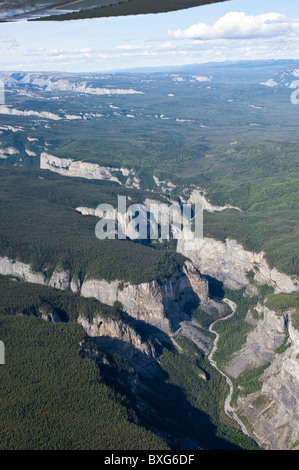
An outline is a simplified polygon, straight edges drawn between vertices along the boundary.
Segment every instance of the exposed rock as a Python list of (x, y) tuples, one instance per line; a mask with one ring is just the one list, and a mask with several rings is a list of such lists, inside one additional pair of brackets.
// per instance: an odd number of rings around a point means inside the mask
[(80, 316), (78, 319), (78, 323), (80, 323), (83, 327), (89, 337), (96, 338), (102, 337), (115, 338), (127, 343), (144, 354), (149, 357), (153, 357), (153, 350), (147, 343), (143, 342), (141, 338), (132, 327), (121, 321), (112, 320), (111, 318), (105, 318), (101, 316), (96, 316), (91, 323), (84, 317)]
[(237, 289), (249, 286), (250, 283), (247, 275), (250, 270), (255, 272), (254, 280), (261, 285), (267, 284), (275, 288), (275, 293), (283, 292), (288, 293), (299, 290), (299, 283), (297, 279), (292, 279), (287, 275), (278, 272), (276, 268), (270, 269), (264, 257), (264, 252), (256, 253), (245, 250), (237, 241), (228, 239), (223, 242), (208, 238), (198, 238), (193, 241), (178, 240), (177, 251), (189, 258), (202, 274), (211, 276), (224, 283), (225, 286), (232, 289)]
[(183, 311), (185, 306), (190, 303), (197, 304), (201, 301), (205, 302), (208, 297), (208, 286), (207, 282), (194, 267), (191, 262), (187, 262), (179, 269), (170, 276), (160, 281), (154, 280), (150, 282), (136, 285), (124, 284), (117, 280), (109, 282), (105, 280), (94, 279), (86, 280), (81, 285), (81, 281), (76, 278), (72, 280), (69, 271), (55, 269), (49, 281), (44, 273), (33, 273), (30, 266), (24, 263), (11, 261), (7, 258), (0, 258), (0, 274), (7, 275), (29, 282), (52, 286), (57, 289), (65, 290), (70, 287), (73, 292), (79, 292), (81, 287), (81, 296), (86, 297), (92, 297), (107, 305), (113, 306), (116, 301), (121, 302), (125, 312), (134, 318), (143, 321), (168, 333), (178, 328), (179, 322), (189, 318)]
[(54, 310), (52, 312), (44, 313), (40, 310), (41, 316), (42, 319), (49, 322), (56, 324), (61, 322), (61, 319), (58, 313)]
[(53, 287), (57, 289), (65, 290), (69, 288), (71, 279), (70, 280), (70, 275), (69, 271), (58, 270), (54, 270), (54, 271), (49, 281), (49, 286)]
[(200, 349), (206, 354), (210, 353), (213, 347), (213, 340), (204, 333), (204, 331), (196, 321), (188, 322), (181, 322), (181, 328), (175, 333), (175, 337), (177, 334), (181, 334), (189, 339)]
[(87, 280), (83, 282), (81, 290), (81, 295), (84, 297), (91, 297), (95, 298), (101, 302), (108, 305), (112, 306), (118, 299), (118, 291), (119, 281), (114, 281), (110, 282), (103, 280), (91, 279), (93, 280)]
[(259, 305), (254, 309), (261, 314), (261, 319), (257, 321), (256, 327), (248, 334), (245, 346), (239, 351), (234, 354), (228, 365), (226, 365), (225, 370), (230, 376), (236, 378), (245, 370), (249, 367), (257, 368), (271, 362), (274, 358), (276, 349), (284, 342), (287, 323), (285, 317), (280, 315), (264, 306)]
[(169, 333), (177, 328), (180, 321), (188, 318), (183, 311), (184, 306), (189, 302), (195, 304), (202, 300), (207, 300), (208, 294), (208, 286), (206, 280), (202, 279), (198, 271), (192, 267), (191, 263), (187, 262), (182, 268), (178, 270), (170, 276), (160, 281), (154, 280), (150, 282), (136, 285), (126, 284), (120, 284), (118, 280), (110, 282), (97, 280), (88, 280), (83, 283), (81, 293), (84, 297), (94, 297), (104, 304), (113, 305), (117, 300), (123, 305), (124, 311), (134, 318), (145, 322)]
[[(293, 328), (291, 320), (292, 312), (285, 312), (282, 316), (259, 304), (256, 309), (261, 315), (260, 319), (256, 320), (257, 326), (248, 336), (245, 347), (233, 356), (232, 360), (226, 368), (226, 372), (237, 378), (245, 369), (270, 364), (260, 378), (262, 386), (260, 390), (245, 396), (240, 393), (235, 410), (241, 418), (245, 419), (254, 437), (262, 448), (274, 450), (289, 450), (296, 447), (299, 441), (299, 363), (298, 359), (299, 349), (299, 332)], [(288, 334), (287, 348), (283, 352), (277, 353), (277, 349), (286, 338), (286, 334)]]
[(96, 216), (96, 209), (89, 208), (87, 207), (83, 207), (79, 206), (81, 207), (77, 207), (75, 210), (79, 212), (83, 215), (89, 215)]
[(71, 291), (75, 293), (80, 292), (81, 284), (81, 280), (77, 278), (73, 278), (70, 285)]
[[(155, 359), (155, 348), (150, 344), (143, 341), (140, 335), (136, 332), (134, 328), (130, 326), (122, 320), (116, 320), (98, 315), (90, 321), (80, 315), (77, 322), (82, 325), (87, 334), (95, 343), (99, 345), (101, 350), (109, 354), (117, 354), (125, 358), (134, 369), (144, 375), (151, 376), (156, 374), (159, 369)], [(92, 354), (98, 361), (97, 353), (85, 351), (85, 356)]]
[(245, 292), (248, 296), (255, 297), (253, 296), (258, 296), (259, 292), (258, 287), (251, 284), (247, 284), (245, 291)]
[[(49, 281), (46, 275), (44, 272), (34, 272), (29, 264), (24, 263), (19, 261), (13, 261), (6, 257), (0, 259), (0, 274), (4, 275), (11, 276), (16, 279), (25, 281), (31, 283), (44, 285), (48, 285), (58, 289), (65, 290), (70, 287), (71, 281), (70, 275), (69, 271), (64, 271), (61, 269), (55, 269)], [(72, 281), (73, 288), (78, 281)]]
[(75, 161), (70, 158), (61, 158), (51, 155), (46, 152), (42, 152), (40, 156), (40, 168), (49, 170), (60, 174), (64, 176), (77, 177), (82, 177), (87, 179), (106, 180), (113, 181), (121, 184), (117, 177), (112, 175), (112, 171), (118, 171), (118, 169), (114, 169), (109, 167), (99, 166), (101, 165), (85, 162), (79, 161)]
[(203, 208), (203, 210), (205, 210), (212, 213), (217, 212), (221, 212), (227, 209), (233, 209), (242, 212), (240, 208), (227, 204), (223, 206), (215, 206), (213, 205), (206, 199), (205, 194), (206, 194), (204, 190), (198, 189), (193, 189), (189, 197), (188, 202), (190, 204), (201, 204)]
[(47, 279), (44, 273), (39, 272), (37, 273), (33, 271), (30, 265), (23, 263), (19, 261), (13, 261), (6, 257), (0, 259), (0, 274), (5, 275), (12, 276), (18, 279), (31, 283), (46, 285)]
[(275, 293), (284, 292), (289, 293), (299, 289), (299, 285), (298, 280), (294, 280), (285, 274), (278, 272), (276, 268), (270, 269), (265, 259), (262, 259), (261, 263), (259, 264), (259, 268), (255, 275), (255, 280), (260, 284), (267, 284), (272, 285), (275, 289)]

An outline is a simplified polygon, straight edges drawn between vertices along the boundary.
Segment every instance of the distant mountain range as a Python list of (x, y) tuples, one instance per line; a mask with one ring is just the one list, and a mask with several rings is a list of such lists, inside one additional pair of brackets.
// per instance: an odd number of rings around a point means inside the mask
[(254, 83), (269, 78), (269, 72), (273, 75), (281, 73), (290, 70), (299, 69), (299, 60), (264, 60), (242, 61), (211, 62), (200, 64), (190, 64), (182, 66), (173, 66), (149, 68), (141, 68), (113, 70), (106, 73), (190, 73), (194, 73), (204, 75), (216, 75), (219, 80), (219, 78), (228, 80), (230, 84), (231, 77), (235, 76), (239, 82), (241, 78), (244, 82)]
[[(48, 91), (75, 91), (83, 93), (104, 94), (112, 94), (112, 90), (92, 88), (90, 83), (93, 79), (112, 75), (165, 74), (179, 74), (177, 81), (182, 80), (182, 77), (187, 79), (187, 81), (196, 81), (204, 84), (211, 81), (215, 84), (226, 84), (233, 85), (237, 84), (250, 85), (263, 85), (269, 87), (288, 87), (292, 88), (292, 82), (299, 78), (299, 60), (267, 60), (265, 61), (215, 62), (200, 64), (192, 64), (184, 66), (161, 67), (155, 68), (141, 68), (90, 73), (86, 74), (49, 72), (12, 72), (14, 71), (0, 73), (0, 79), (7, 83), (17, 83), (36, 86)], [(117, 94), (126, 94), (137, 93), (132, 88), (123, 90), (117, 89), (113, 91)], [(174, 76), (172, 80), (176, 80)]]
[(295, 87), (294, 82), (294, 81), (299, 80), (299, 68), (294, 68), (296, 69), (289, 70), (282, 72), (277, 73), (271, 78), (266, 81), (261, 83), (261, 85), (264, 85), (270, 87), (284, 87), (293, 88)]

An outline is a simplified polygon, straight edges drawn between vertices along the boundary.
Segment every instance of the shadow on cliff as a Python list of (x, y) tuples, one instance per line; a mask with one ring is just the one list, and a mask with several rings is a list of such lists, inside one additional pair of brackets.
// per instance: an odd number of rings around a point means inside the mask
[(209, 297), (213, 299), (222, 300), (224, 299), (225, 295), (224, 286), (223, 282), (220, 281), (208, 275), (203, 276), (207, 280), (209, 288)]
[[(193, 406), (187, 397), (183, 388), (171, 382), (175, 379), (180, 381), (176, 376), (178, 352), (167, 335), (159, 329), (140, 320), (136, 320), (129, 317), (130, 322), (144, 341), (152, 346), (153, 354), (148, 354), (119, 339), (107, 337), (93, 338), (98, 348), (99, 355), (96, 360), (102, 377), (105, 383), (124, 398), (124, 403), (132, 420), (137, 424), (145, 427), (164, 439), (171, 450), (197, 450), (201, 449), (212, 450), (241, 450), (242, 448), (219, 436), (219, 426), (213, 423), (208, 414)], [(193, 372), (190, 376), (190, 382), (187, 386), (193, 396), (204, 394), (208, 394), (208, 383), (211, 378), (208, 371), (204, 371), (207, 381), (203, 381)], [(200, 357), (196, 358), (195, 365), (199, 371), (203, 370), (202, 360), (204, 356), (199, 352)], [(173, 377), (166, 371), (161, 360), (165, 355)], [(218, 400), (213, 406), (218, 409)], [(203, 395), (199, 401), (205, 400)], [(218, 415), (218, 410), (212, 414)], [(221, 398), (219, 390), (219, 401)], [(227, 431), (229, 436), (229, 427)]]
[(165, 348), (173, 353), (175, 349), (169, 336), (160, 329), (141, 320), (134, 319), (125, 312), (121, 311), (123, 322), (131, 326), (147, 348), (147, 352), (137, 348), (134, 345), (117, 338), (112, 338), (108, 336), (104, 336), (93, 338), (92, 339), (100, 348), (103, 352), (110, 354), (116, 354), (123, 358), (139, 373), (145, 376), (154, 377), (164, 377), (165, 375), (158, 365), (157, 360)]
[[(166, 371), (162, 369), (160, 363), (156, 361), (149, 374), (150, 362), (145, 363), (144, 368), (135, 369), (126, 365), (126, 361), (117, 357), (114, 350), (115, 342), (110, 340), (109, 346), (102, 341), (99, 347), (104, 347), (106, 351), (105, 361), (98, 361), (101, 375), (106, 384), (114, 389), (116, 393), (122, 395), (132, 421), (149, 429), (163, 439), (172, 450), (237, 450), (242, 448), (218, 436), (219, 430), (206, 413), (193, 406), (187, 398), (182, 388), (170, 382), (171, 379)], [(191, 383), (192, 388), (197, 386)]]

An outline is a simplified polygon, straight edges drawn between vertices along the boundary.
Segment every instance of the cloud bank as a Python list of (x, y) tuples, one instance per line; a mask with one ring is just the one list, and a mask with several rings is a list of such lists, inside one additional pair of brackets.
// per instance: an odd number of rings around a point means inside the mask
[(203, 23), (194, 24), (186, 29), (168, 30), (168, 36), (172, 39), (191, 39), (204, 40), (227, 39), (266, 38), (282, 36), (297, 36), (299, 33), (299, 20), (290, 20), (285, 15), (278, 13), (267, 13), (255, 16), (247, 15), (243, 12), (230, 12), (225, 15), (215, 22), (213, 26)]

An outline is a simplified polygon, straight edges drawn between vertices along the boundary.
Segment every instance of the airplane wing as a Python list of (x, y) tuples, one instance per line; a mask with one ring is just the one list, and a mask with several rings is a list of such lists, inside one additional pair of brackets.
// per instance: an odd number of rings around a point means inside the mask
[(5, 22), (23, 20), (67, 20), (104, 17), (133, 15), (173, 11), (203, 5), (223, 2), (229, 0), (64, 0), (5, 0), (0, 2), (0, 22)]

